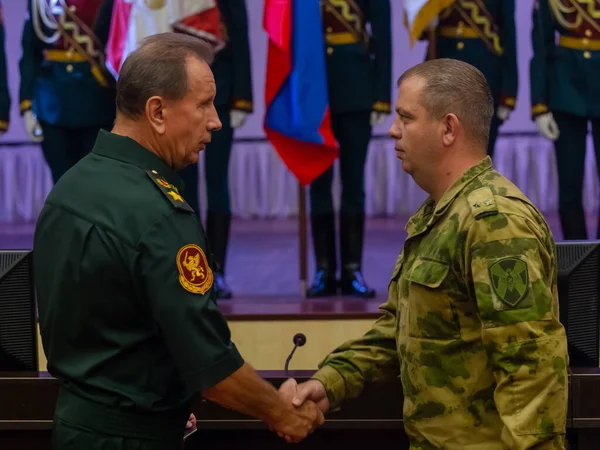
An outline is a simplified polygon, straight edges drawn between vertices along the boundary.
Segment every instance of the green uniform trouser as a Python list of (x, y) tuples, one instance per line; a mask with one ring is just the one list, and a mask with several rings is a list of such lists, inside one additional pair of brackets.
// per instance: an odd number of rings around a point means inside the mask
[[(205, 171), (207, 195), (207, 206), (209, 210), (219, 213), (230, 213), (230, 199), (228, 181), (229, 164), (232, 144), (233, 130), (230, 126), (230, 111), (228, 106), (221, 106), (216, 109), (222, 124), (222, 129), (212, 134), (212, 140), (205, 150)], [(179, 173), (185, 185), (185, 191), (184, 196), (187, 203), (198, 212), (200, 209), (198, 191), (198, 164), (193, 164), (183, 169)]]
[[(554, 145), (556, 158), (559, 186), (559, 212), (564, 240), (576, 240), (587, 239), (586, 223), (582, 196), (585, 169), (586, 145), (589, 119), (565, 113), (554, 111), (553, 115), (560, 132), (559, 137)], [(600, 118), (591, 119), (592, 127), (592, 133), (597, 167), (600, 175)], [(600, 229), (597, 235), (600, 239)]]
[(51, 171), (54, 183), (58, 181), (60, 177), (81, 159), (91, 151), (95, 143), (100, 128), (110, 130), (113, 126), (109, 124), (103, 127), (70, 128), (52, 125), (46, 122), (40, 121), (40, 125), (43, 131), (44, 139), (41, 144), (44, 157)]
[(56, 405), (52, 435), (53, 450), (184, 450), (183, 436), (189, 413), (188, 409), (184, 407), (167, 413), (134, 413), (104, 406), (97, 403), (88, 401), (61, 388)]
[[(339, 164), (342, 187), (341, 204), (341, 211), (351, 213), (364, 213), (365, 202), (364, 183), (364, 170), (371, 136), (370, 111), (362, 111), (348, 113), (332, 114), (332, 130), (339, 144), (340, 150)], [(333, 178), (333, 167), (331, 167), (310, 184), (310, 200), (311, 214), (333, 214), (332, 184)]]

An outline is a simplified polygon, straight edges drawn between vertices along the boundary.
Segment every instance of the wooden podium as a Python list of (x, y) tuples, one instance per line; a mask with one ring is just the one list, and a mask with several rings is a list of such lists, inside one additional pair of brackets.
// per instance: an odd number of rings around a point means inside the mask
[[(298, 449), (329, 450), (336, 448), (367, 448), (373, 446), (408, 450), (408, 440), (403, 430), (402, 415), (402, 393), (400, 380), (391, 383), (374, 387), (364, 392), (360, 398), (347, 404), (338, 413), (327, 414), (325, 424), (303, 442), (293, 447)], [(58, 381), (45, 374), (34, 376), (0, 376), (0, 450), (50, 450), (53, 412), (59, 386)], [(198, 432), (187, 438), (185, 449), (224, 450), (258, 448), (262, 450), (291, 448), (262, 423), (200, 399), (193, 408), (198, 420)], [(583, 450), (598, 449), (600, 440), (600, 369), (572, 369), (569, 379), (570, 409), (567, 423), (570, 449)], [(262, 376), (278, 387), (286, 378), (283, 371), (271, 372), (260, 372)], [(294, 371), (289, 374), (300, 382), (308, 378), (313, 371)]]

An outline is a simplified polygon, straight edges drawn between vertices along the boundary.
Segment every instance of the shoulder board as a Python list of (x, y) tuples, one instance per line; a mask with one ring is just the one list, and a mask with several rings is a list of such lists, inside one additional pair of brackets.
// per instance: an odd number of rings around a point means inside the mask
[(471, 209), (473, 216), (477, 219), (484, 216), (493, 215), (498, 213), (498, 208), (492, 190), (488, 187), (483, 187), (473, 191), (467, 196), (467, 200)]
[(151, 170), (145, 170), (148, 175), (154, 182), (165, 196), (175, 208), (194, 213), (194, 209), (187, 203), (179, 193), (177, 187), (169, 183), (163, 178), (155, 171)]

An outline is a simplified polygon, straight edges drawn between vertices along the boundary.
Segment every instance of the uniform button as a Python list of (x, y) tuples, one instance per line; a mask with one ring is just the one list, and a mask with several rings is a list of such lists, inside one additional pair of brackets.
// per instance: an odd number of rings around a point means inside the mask
[(589, 59), (591, 58), (591, 53), (589, 51), (585, 51), (583, 54), (584, 58)]
[(327, 27), (326, 31), (329, 33), (331, 33), (333, 31), (332, 27)]
[(73, 65), (69, 64), (66, 67), (66, 71), (70, 73), (73, 71)]
[(459, 28), (463, 28), (465, 25), (463, 21), (460, 21), (458, 25)]
[(333, 49), (332, 47), (328, 47), (327, 50), (327, 54), (330, 55), (333, 53)]
[(585, 38), (584, 37), (582, 41), (583, 45), (588, 46), (589, 42), (589, 39)]
[(459, 50), (463, 50), (464, 48), (464, 44), (461, 40), (461, 42), (458, 42), (457, 45), (457, 49)]
[(153, 175), (154, 174), (158, 174), (159, 173), (155, 170), (152, 170)]
[(588, 30), (585, 31), (586, 38), (587, 36), (588, 38), (592, 36), (592, 31), (588, 29)]

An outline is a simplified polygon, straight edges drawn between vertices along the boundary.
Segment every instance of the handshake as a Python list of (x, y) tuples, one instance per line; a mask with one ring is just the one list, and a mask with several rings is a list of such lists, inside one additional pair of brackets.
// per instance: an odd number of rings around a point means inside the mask
[(299, 385), (294, 379), (290, 378), (282, 384), (279, 390), (279, 394), (289, 408), (288, 414), (284, 414), (272, 423), (269, 424), (271, 430), (275, 432), (289, 443), (296, 443), (301, 441), (316, 429), (316, 427), (324, 424), (324, 414), (329, 410), (329, 403), (324, 386), (318, 380), (310, 380)]

